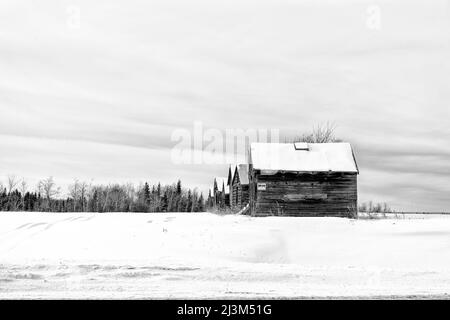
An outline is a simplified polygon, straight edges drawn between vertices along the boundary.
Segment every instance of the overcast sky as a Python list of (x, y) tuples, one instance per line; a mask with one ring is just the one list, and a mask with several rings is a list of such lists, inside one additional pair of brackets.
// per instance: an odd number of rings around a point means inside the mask
[(361, 172), (359, 179), (360, 201), (387, 201), (395, 208), (406, 210), (450, 210), (450, 1), (383, 1), (205, 0), (201, 1), (75, 0), (1, 0), (0, 5), (0, 180), (11, 174), (26, 177), (33, 185), (40, 178), (52, 175), (62, 186), (76, 178), (102, 183), (131, 181), (172, 182), (180, 178), (188, 185), (207, 190), (214, 176), (227, 175), (226, 165), (176, 165), (171, 161), (172, 133), (178, 129), (193, 130), (194, 121), (201, 121), (206, 128), (273, 128), (288, 132), (309, 131), (315, 124), (330, 121), (337, 125), (337, 135), (353, 144)]

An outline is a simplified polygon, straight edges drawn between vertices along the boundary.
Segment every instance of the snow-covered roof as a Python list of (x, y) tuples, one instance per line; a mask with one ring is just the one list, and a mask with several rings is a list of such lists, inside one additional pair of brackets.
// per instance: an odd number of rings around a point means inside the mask
[(246, 185), (249, 184), (249, 165), (247, 164), (241, 164), (237, 167), (237, 171), (239, 175), (240, 182), (242, 185)]
[(229, 194), (229, 186), (227, 184), (227, 177), (217, 177), (216, 176), (215, 181), (217, 185), (218, 191), (222, 192), (224, 186), (225, 192), (225, 194)]
[(306, 148), (305, 144), (296, 147), (293, 143), (252, 143), (250, 157), (254, 169), (273, 171), (319, 172), (345, 172), (358, 173), (358, 169), (350, 143), (308, 143)]

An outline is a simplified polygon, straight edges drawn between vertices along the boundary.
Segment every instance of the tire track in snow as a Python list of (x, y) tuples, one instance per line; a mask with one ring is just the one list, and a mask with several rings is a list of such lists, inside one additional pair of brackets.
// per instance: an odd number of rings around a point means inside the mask
[[(0, 253), (8, 252), (16, 248), (20, 245), (28, 241), (58, 225), (66, 223), (79, 222), (85, 222), (90, 220), (94, 218), (94, 216), (78, 216), (76, 217), (72, 217), (61, 219), (51, 222), (45, 222), (27, 223), (20, 226), (12, 230), (8, 231), (4, 233), (0, 236)], [(37, 229), (35, 232), (30, 232), (30, 230), (34, 230)]]

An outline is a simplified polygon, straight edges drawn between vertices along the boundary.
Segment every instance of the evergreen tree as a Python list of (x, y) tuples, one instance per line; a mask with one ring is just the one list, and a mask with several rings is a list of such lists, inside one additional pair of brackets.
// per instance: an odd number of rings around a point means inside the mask
[(148, 183), (146, 182), (145, 181), (144, 188), (144, 200), (147, 205), (149, 204), (150, 200), (150, 188)]
[(204, 200), (202, 192), (198, 200), (198, 206), (197, 204), (198, 210), (198, 212), (204, 212)]
[(185, 212), (190, 212), (192, 211), (192, 207), (193, 203), (192, 202), (192, 197), (190, 189), (188, 192), (187, 201)]
[(161, 200), (161, 204), (160, 208), (161, 212), (167, 212), (168, 208), (169, 200), (167, 193), (168, 192), (164, 192), (164, 194)]
[(181, 196), (182, 191), (181, 180), (178, 180), (176, 188), (176, 191), (177, 195)]
[(159, 199), (161, 196), (161, 185), (162, 184), (158, 183), (157, 190), (157, 195)]

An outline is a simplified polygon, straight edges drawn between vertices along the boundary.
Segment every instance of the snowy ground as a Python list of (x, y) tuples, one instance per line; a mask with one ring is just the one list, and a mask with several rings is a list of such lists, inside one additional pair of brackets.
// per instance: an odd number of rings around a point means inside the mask
[(400, 219), (366, 220), (352, 220), (336, 218), (253, 218), (242, 216), (219, 216), (207, 213), (195, 214), (156, 214), (126, 213), (94, 214), (0, 213), (0, 299), (29, 298), (135, 299), (162, 298), (317, 298), (414, 297), (447, 298), (450, 293), (450, 216), (417, 216)]

